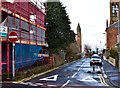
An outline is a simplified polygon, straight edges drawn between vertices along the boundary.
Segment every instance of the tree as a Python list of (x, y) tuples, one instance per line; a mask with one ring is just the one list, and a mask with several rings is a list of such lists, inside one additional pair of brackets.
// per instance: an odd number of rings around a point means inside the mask
[(118, 48), (116, 47), (112, 47), (110, 50), (110, 56), (116, 59), (118, 59)]
[[(47, 13), (46, 17), (48, 25), (47, 24), (47, 29), (46, 34), (48, 38), (47, 39), (49, 46), (49, 48), (55, 51), (61, 49), (62, 47), (62, 49), (66, 48), (66, 45), (67, 47), (70, 43), (74, 42), (75, 37), (75, 33), (71, 30), (69, 29), (71, 29), (70, 24), (71, 23), (69, 17), (66, 12), (65, 7), (64, 8), (61, 2), (46, 2), (47, 4)], [(58, 1), (60, 0), (56, 0)]]
[(86, 52), (86, 56), (89, 57), (92, 55), (91, 48), (91, 46), (87, 44), (84, 44), (84, 51)]

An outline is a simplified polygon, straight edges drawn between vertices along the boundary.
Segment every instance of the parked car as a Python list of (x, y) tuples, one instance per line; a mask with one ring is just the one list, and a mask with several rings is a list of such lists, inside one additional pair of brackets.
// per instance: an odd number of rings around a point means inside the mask
[(98, 66), (102, 66), (102, 61), (101, 57), (97, 54), (93, 54), (91, 57), (90, 66), (95, 66), (93, 65)]

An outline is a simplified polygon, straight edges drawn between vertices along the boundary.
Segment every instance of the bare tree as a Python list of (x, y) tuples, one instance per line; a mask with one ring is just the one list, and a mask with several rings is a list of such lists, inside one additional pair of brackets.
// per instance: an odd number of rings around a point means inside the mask
[(87, 57), (91, 56), (91, 52), (92, 50), (90, 45), (88, 44), (84, 44), (84, 50), (85, 52)]

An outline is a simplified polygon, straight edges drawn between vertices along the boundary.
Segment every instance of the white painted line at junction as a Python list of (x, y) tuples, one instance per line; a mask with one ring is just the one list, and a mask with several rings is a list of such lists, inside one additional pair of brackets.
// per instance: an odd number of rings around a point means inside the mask
[(71, 81), (69, 80), (64, 84), (63, 84), (61, 88), (63, 88)]
[(12, 83), (16, 84), (20, 82), (12, 82)]
[(101, 80), (102, 78), (101, 83), (102, 83), (106, 86), (109, 86), (105, 81), (102, 75), (103, 74), (98, 74), (100, 78)]
[(79, 72), (81, 68), (79, 68), (78, 70)]
[(38, 86), (38, 85), (31, 83), (33, 82), (28, 82), (28, 85), (34, 86)]
[(45, 84), (39, 83), (35, 83), (35, 84), (41, 86)]
[(96, 80), (89, 76), (86, 76), (88, 77), (81, 79), (83, 80), (79, 80), (82, 81), (93, 82), (98, 82)]
[(51, 76), (40, 79), (39, 80), (52, 81), (57, 81), (57, 79), (58, 75), (55, 75)]
[(107, 78), (107, 75), (105, 74), (103, 74), (104, 78)]
[(29, 84), (26, 82), (27, 83), (23, 82), (18, 83), (20, 84), (27, 85)]
[(53, 85), (50, 84), (46, 86), (53, 87), (57, 87), (57, 85)]
[(77, 72), (73, 74), (72, 77), (73, 79), (77, 73)]
[[(101, 69), (101, 70), (103, 73), (104, 78), (107, 78), (107, 75), (106, 75), (104, 70), (102, 66)], [(101, 68), (99, 67), (98, 67), (99, 69)]]

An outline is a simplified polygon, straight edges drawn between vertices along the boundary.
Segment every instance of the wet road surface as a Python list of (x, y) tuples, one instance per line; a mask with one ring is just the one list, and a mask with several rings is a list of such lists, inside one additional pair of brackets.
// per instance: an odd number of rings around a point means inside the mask
[(102, 69), (104, 68), (96, 67), (95, 68), (95, 72), (93, 72), (93, 67), (90, 67), (90, 59), (88, 58), (83, 58), (68, 64), (66, 64), (62, 67), (58, 69), (47, 73), (38, 77), (34, 78), (30, 80), (27, 80), (23, 82), (14, 82), (14, 85), (18, 85), (23, 87), (22, 88), (29, 86), (29, 88), (36, 87), (46, 88), (50, 87), (51, 88), (55, 87), (62, 88), (68, 87), (72, 88), (76, 87), (81, 88), (79, 87), (84, 88), (82, 87), (87, 88), (91, 88), (89, 87), (94, 88), (105, 88), (109, 87), (109, 86), (104, 79), (106, 76), (103, 71)]

